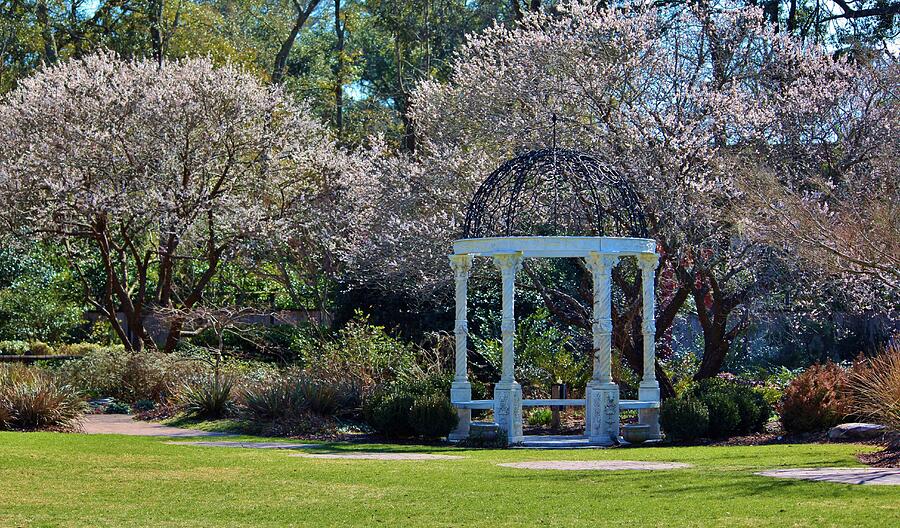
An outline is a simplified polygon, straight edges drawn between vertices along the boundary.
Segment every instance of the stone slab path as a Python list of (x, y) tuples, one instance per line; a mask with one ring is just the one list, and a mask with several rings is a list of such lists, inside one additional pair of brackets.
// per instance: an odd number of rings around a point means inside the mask
[(541, 461), (510, 463), (502, 463), (498, 466), (522, 469), (578, 471), (591, 470), (611, 471), (626, 470), (664, 470), (690, 468), (690, 464), (671, 462), (649, 462), (618, 460), (603, 460), (599, 461)]
[(155, 423), (134, 420), (132, 416), (111, 414), (112, 415), (85, 415), (81, 421), (82, 432), (89, 434), (114, 434), (136, 436), (175, 437), (218, 436), (227, 436), (227, 433), (211, 432), (173, 427)]
[(461, 456), (417, 453), (379, 453), (373, 452), (369, 453), (363, 452), (356, 452), (354, 453), (321, 453), (317, 454), (307, 453), (289, 455), (295, 457), (329, 459), (371, 460), (389, 460), (393, 461), (400, 460), (455, 460), (465, 458)]
[(229, 441), (198, 441), (194, 442), (174, 441), (164, 443), (174, 445), (184, 445), (193, 446), (216, 447), (258, 449), (301, 449), (322, 447), (318, 444), (308, 444), (275, 442), (251, 442)]
[(849, 484), (876, 485), (900, 485), (900, 468), (816, 468), (812, 469), (784, 469), (767, 471), (756, 473), (759, 475), (771, 477), (815, 481), (820, 481)]

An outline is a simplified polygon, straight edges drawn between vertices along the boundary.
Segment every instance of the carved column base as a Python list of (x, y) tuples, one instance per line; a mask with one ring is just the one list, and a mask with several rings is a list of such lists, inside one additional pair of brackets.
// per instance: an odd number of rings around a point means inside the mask
[[(639, 424), (650, 425), (649, 439), (653, 440), (657, 440), (661, 438), (659, 422), (659, 408), (653, 409), (645, 409), (639, 410)], [(653, 381), (641, 382), (639, 388), (639, 399), (642, 401), (651, 401), (660, 402), (660, 389), (657, 381)]]
[[(458, 441), (468, 439), (471, 421), (471, 409), (457, 409), (458, 418), (459, 420), (456, 428), (448, 435), (448, 440), (453, 441)], [(472, 396), (471, 383), (454, 381), (451, 386), (450, 397), (453, 403), (457, 402), (470, 401)]]
[(586, 406), (585, 410), (586, 432), (590, 443), (596, 445), (613, 445), (619, 442), (620, 417), (619, 410), (619, 387), (614, 383), (604, 383), (590, 382), (586, 389)]
[(494, 391), (494, 419), (501, 429), (506, 432), (508, 443), (513, 444), (521, 443), (523, 439), (522, 400), (522, 388), (516, 381), (512, 382), (501, 382), (496, 385)]

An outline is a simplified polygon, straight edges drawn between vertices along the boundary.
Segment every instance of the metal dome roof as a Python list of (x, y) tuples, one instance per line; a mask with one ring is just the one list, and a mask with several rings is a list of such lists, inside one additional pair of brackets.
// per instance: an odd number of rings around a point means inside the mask
[(479, 238), (503, 236), (616, 236), (647, 238), (648, 233), (644, 212), (632, 182), (618, 172), (605, 160), (580, 151), (558, 148), (546, 148), (525, 153), (507, 161), (490, 174), (475, 193), (467, 209), (463, 238)]

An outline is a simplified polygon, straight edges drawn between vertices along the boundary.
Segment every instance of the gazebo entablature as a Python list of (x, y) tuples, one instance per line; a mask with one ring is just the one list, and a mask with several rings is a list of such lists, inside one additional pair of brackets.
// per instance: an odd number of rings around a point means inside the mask
[[(459, 424), (449, 439), (458, 440), (468, 438), (472, 409), (493, 409), (495, 421), (506, 434), (510, 444), (523, 442), (522, 406), (570, 405), (585, 405), (586, 434), (591, 444), (608, 445), (620, 442), (620, 411), (626, 409), (639, 410), (639, 422), (648, 427), (651, 440), (660, 438), (658, 419), (660, 396), (659, 386), (655, 376), (655, 353), (654, 290), (655, 272), (659, 261), (654, 240), (645, 238), (561, 236), (510, 236), (460, 239), (454, 242), (450, 263), (455, 275), (456, 306), (455, 317), (455, 374), (451, 392), (451, 402), (458, 408)], [(515, 348), (515, 278), (524, 258), (583, 258), (591, 273), (593, 281), (593, 362), (592, 377), (586, 388), (584, 399), (547, 400), (523, 400), (521, 387), (514, 377)], [(502, 281), (502, 375), (494, 390), (493, 400), (472, 400), (467, 368), (467, 283), (475, 256), (492, 258), (500, 272)], [(620, 259), (635, 257), (641, 271), (643, 300), (642, 321), (644, 370), (639, 388), (639, 400), (620, 400), (618, 387), (612, 380), (611, 272)]]

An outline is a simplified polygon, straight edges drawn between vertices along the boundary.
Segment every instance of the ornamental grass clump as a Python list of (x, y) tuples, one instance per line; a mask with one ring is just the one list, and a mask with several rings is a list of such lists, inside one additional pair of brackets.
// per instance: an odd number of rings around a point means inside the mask
[(233, 377), (219, 373), (206, 376), (201, 375), (183, 384), (178, 394), (178, 401), (186, 414), (205, 419), (218, 419), (233, 414), (235, 407), (234, 391), (235, 383)]
[(852, 396), (852, 402), (855, 413), (866, 419), (885, 425), (896, 431), (900, 431), (900, 343), (895, 341), (880, 354), (856, 366), (850, 374), (849, 383)]
[(0, 373), (0, 428), (9, 429), (37, 430), (44, 429), (68, 429), (73, 427), (86, 408), (75, 389), (46, 372), (32, 368), (20, 367), (4, 368)]

